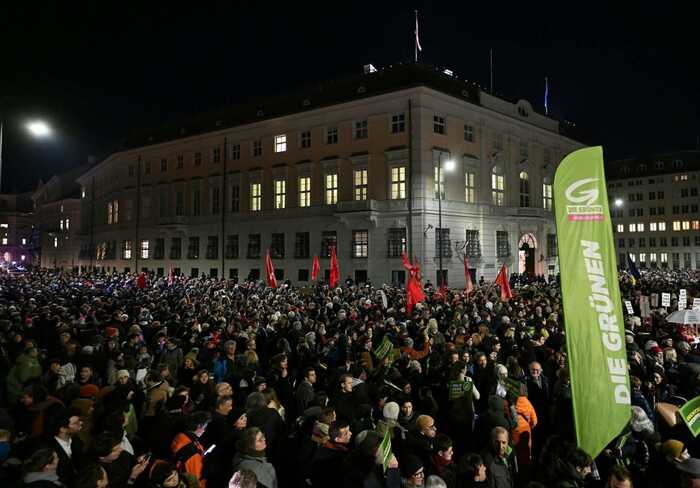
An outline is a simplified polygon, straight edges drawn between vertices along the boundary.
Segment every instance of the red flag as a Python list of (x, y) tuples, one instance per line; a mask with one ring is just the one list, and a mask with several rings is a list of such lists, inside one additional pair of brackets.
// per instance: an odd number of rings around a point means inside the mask
[(501, 290), (501, 300), (506, 301), (513, 297), (509, 284), (507, 276), (507, 270), (504, 264), (499, 272), (495, 281), (495, 284), (499, 285)]
[(311, 277), (312, 280), (317, 280), (320, 269), (320, 267), (319, 260), (317, 255), (316, 254), (313, 258), (313, 262), (312, 266)]
[(335, 246), (331, 246), (330, 269), (330, 287), (333, 288), (336, 286), (339, 281), (340, 272), (337, 260), (336, 250)]
[(420, 267), (416, 258), (412, 265), (405, 253), (400, 256), (404, 267), (408, 273), (408, 279), (406, 284), (407, 302), (407, 310), (410, 315), (415, 304), (425, 300), (425, 295), (420, 278)]
[(172, 265), (169, 269), (168, 278), (168, 286), (172, 286), (174, 281), (174, 275)]
[(471, 277), (471, 274), (469, 270), (469, 265), (467, 257), (465, 253), (464, 260), (464, 268), (465, 280), (466, 284), (465, 291), (468, 294), (472, 292), (474, 288)]
[(273, 288), (277, 288), (277, 281), (275, 275), (273, 264), (270, 256), (269, 249), (266, 254), (265, 261), (265, 265), (266, 279), (267, 285)]
[(138, 277), (136, 283), (138, 288), (140, 289), (144, 289), (146, 286), (146, 280), (145, 273), (143, 272), (141, 272)]

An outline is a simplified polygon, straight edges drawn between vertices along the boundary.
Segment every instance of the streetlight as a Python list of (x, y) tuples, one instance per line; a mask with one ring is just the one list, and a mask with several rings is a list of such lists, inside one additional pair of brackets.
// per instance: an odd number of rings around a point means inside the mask
[(438, 200), (438, 215), (439, 219), (437, 233), (438, 231), (438, 245), (439, 269), (440, 281), (439, 285), (441, 288), (444, 284), (444, 275), (442, 257), (443, 257), (442, 228), (442, 208), (441, 210), (442, 193), (441, 182), (443, 169), (449, 173), (454, 170), (456, 165), (454, 160), (449, 159), (444, 162), (444, 169), (443, 167), (442, 156), (442, 152), (439, 152), (437, 178)]
[[(39, 119), (35, 119), (25, 123), (25, 128), (32, 137), (39, 139), (47, 138), (51, 136), (53, 131), (47, 122)], [(0, 194), (2, 190), (2, 163), (3, 141), (3, 125), (0, 120)]]
[(617, 207), (619, 207), (623, 206), (623, 200), (620, 198), (616, 198), (614, 201), (614, 205)]

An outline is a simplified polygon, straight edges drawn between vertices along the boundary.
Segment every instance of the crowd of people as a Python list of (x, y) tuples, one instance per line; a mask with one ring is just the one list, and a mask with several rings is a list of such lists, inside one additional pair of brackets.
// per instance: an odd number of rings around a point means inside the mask
[[(347, 281), (335, 290), (321, 283), (306, 288), (200, 278), (79, 274), (45, 271), (0, 277), (0, 477), (3, 485), (37, 488), (188, 488), (449, 487), (651, 487), (700, 486), (700, 447), (676, 413), (677, 407), (700, 394), (700, 339), (694, 327), (667, 323), (664, 317), (676, 307), (679, 289), (685, 288), (690, 298), (700, 296), (697, 271), (648, 270), (638, 281), (621, 271), (620, 289), (635, 311), (624, 320), (633, 397), (629, 424), (595, 460), (576, 446), (561, 294), (556, 278), (513, 276), (514, 298), (502, 302), (496, 286), (481, 279), (471, 294), (455, 288), (436, 290), (426, 283), (426, 300), (408, 310), (404, 289), (384, 285), (379, 288)], [(674, 293), (671, 307), (642, 307), (643, 298), (662, 292)]]

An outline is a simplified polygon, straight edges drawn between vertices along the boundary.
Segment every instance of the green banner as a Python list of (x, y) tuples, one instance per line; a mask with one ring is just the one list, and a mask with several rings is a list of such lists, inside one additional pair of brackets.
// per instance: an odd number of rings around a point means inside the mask
[(374, 349), (374, 353), (376, 357), (380, 360), (393, 352), (393, 345), (389, 339), (387, 335), (385, 335), (382, 342)]
[(392, 450), (390, 434), (390, 429), (387, 429), (378, 450), (380, 454), (381, 459), (384, 472), (386, 472), (388, 465), (389, 459), (392, 453)]
[(602, 147), (594, 147), (578, 150), (568, 155), (557, 168), (554, 181), (554, 196), (562, 293), (575, 425), (578, 445), (594, 458), (622, 431), (630, 418), (630, 393), (623, 325), (623, 318), (611, 221), (605, 181)]
[(700, 396), (697, 396), (683, 405), (679, 410), (680, 413), (684, 421), (693, 435), (693, 436), (697, 437), (700, 432)]

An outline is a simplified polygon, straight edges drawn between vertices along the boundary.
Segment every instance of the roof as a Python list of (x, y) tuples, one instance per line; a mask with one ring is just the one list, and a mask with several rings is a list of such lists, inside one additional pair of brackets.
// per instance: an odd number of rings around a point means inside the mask
[[(263, 98), (234, 106), (197, 115), (190, 118), (169, 122), (160, 127), (135, 131), (128, 137), (122, 150), (126, 150), (257, 122), (361, 99), (421, 86), (425, 86), (476, 105), (480, 105), (480, 87), (475, 83), (452, 76), (435, 67), (412, 63), (394, 65), (371, 72), (328, 81), (281, 96)], [(560, 134), (573, 136), (568, 124), (560, 124)]]
[(614, 180), (643, 177), (676, 173), (687, 171), (700, 171), (700, 150), (685, 150), (680, 151), (652, 154), (645, 156), (606, 162), (605, 166), (606, 180)]

